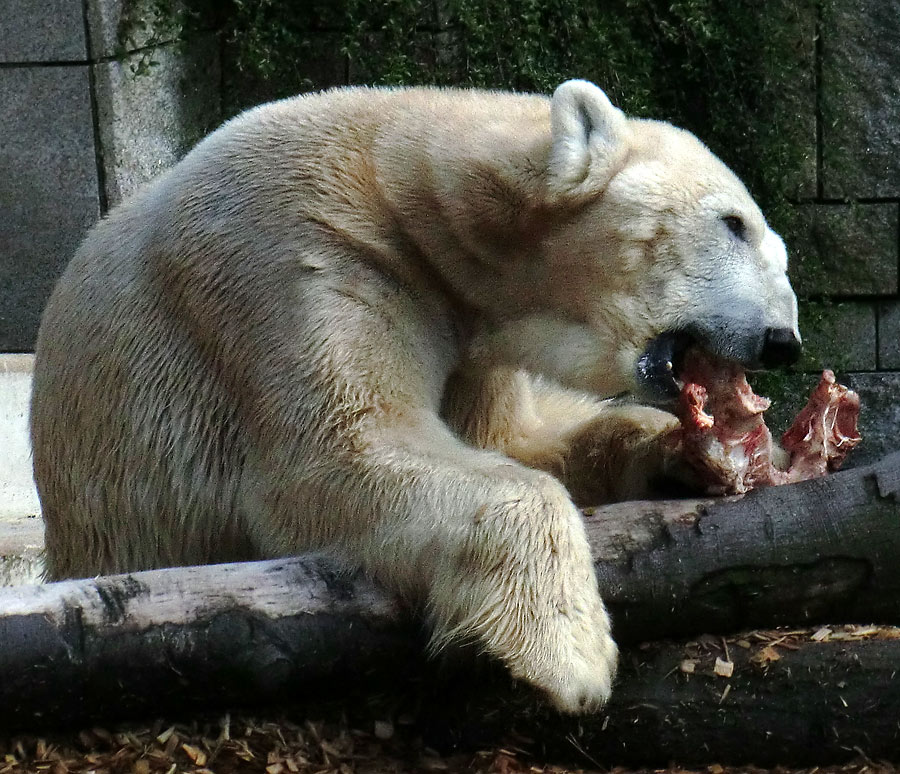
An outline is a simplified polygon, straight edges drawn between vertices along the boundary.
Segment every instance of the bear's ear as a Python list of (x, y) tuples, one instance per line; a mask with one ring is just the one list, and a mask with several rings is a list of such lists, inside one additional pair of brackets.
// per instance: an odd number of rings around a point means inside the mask
[(568, 80), (555, 89), (551, 104), (551, 126), (552, 142), (549, 163), (549, 180), (551, 191), (561, 195), (584, 195), (602, 190), (611, 178), (626, 151), (630, 132), (627, 119), (622, 111), (612, 105), (605, 93), (592, 83), (582, 80)]

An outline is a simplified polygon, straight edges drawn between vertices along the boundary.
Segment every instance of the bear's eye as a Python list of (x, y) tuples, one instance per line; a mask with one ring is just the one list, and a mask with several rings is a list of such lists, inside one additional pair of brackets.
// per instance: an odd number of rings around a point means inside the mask
[(746, 242), (747, 230), (745, 222), (740, 216), (734, 215), (729, 215), (722, 218), (731, 233), (737, 238)]

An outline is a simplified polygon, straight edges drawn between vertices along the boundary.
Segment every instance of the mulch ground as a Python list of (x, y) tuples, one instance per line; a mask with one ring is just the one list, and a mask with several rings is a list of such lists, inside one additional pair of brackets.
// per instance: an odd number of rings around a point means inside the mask
[(871, 761), (864, 758), (843, 766), (765, 770), (752, 767), (724, 767), (714, 763), (700, 769), (630, 769), (572, 764), (562, 765), (540, 760), (515, 744), (471, 752), (443, 755), (427, 747), (409, 731), (388, 721), (376, 721), (368, 728), (355, 728), (343, 721), (258, 720), (226, 716), (213, 723), (167, 726), (161, 720), (146, 726), (125, 727), (114, 730), (96, 728), (56, 738), (21, 737), (0, 743), (0, 774), (38, 773), (43, 774), (225, 774), (236, 772), (259, 774), (398, 774), (410, 772), (436, 772), (486, 774), (568, 774), (596, 772), (607, 774), (693, 774), (765, 774), (894, 774), (900, 770), (890, 763)]

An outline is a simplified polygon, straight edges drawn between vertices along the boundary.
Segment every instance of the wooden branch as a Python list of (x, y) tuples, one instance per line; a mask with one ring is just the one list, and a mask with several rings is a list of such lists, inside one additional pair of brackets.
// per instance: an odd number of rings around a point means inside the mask
[(357, 574), (343, 572), (330, 560), (314, 554), (290, 560), (169, 569), (0, 590), (0, 729), (33, 727), (35, 723), (81, 723), (93, 718), (123, 718), (164, 707), (204, 706), (289, 699), (317, 684), (340, 679), (360, 679), (372, 673), (390, 674), (398, 661), (419, 660), (423, 644), (411, 617), (398, 603)]
[[(391, 679), (421, 673), (421, 635), (413, 617), (358, 574), (342, 573), (325, 557), (309, 556), (286, 560), (195, 568), (178, 568), (97, 579), (0, 590), (0, 728), (115, 717), (180, 708), (278, 701), (327, 686), (328, 695), (353, 682), (371, 687), (373, 675)], [(900, 453), (872, 465), (797, 485), (759, 490), (741, 499), (619, 504), (598, 509), (586, 519), (602, 588), (612, 610), (619, 642), (816, 620), (900, 622), (900, 573), (895, 572), (900, 546)], [(554, 729), (587, 729), (585, 745), (621, 750), (636, 707), (659, 706), (644, 719), (645, 734), (656, 734), (666, 717), (680, 733), (708, 737), (703, 729), (720, 727), (734, 738), (757, 740), (751, 733), (737, 733), (739, 720), (715, 721), (722, 709), (705, 694), (694, 700), (669, 688), (656, 667), (628, 672), (628, 655), (606, 727), (620, 735), (599, 734), (601, 718), (555, 721)], [(873, 696), (898, 717), (900, 680), (887, 679), (900, 661), (900, 644), (885, 642), (883, 655), (870, 672), (832, 656), (835, 679), (788, 682), (772, 695), (772, 680), (746, 669), (746, 696), (768, 696), (758, 704), (773, 719), (814, 710), (852, 696)], [(846, 732), (819, 729), (800, 740), (786, 722), (761, 722), (773, 736), (767, 742), (783, 752), (782, 764), (829, 747), (828, 739)], [(706, 760), (745, 762), (737, 749), (709, 739)], [(865, 720), (876, 745), (888, 738), (888, 730), (874, 721)], [(838, 726), (861, 717), (858, 706), (849, 714), (829, 716)], [(818, 654), (796, 666), (814, 676)], [(714, 716), (683, 709), (702, 700)], [(857, 658), (869, 658), (870, 643), (853, 645)], [(483, 698), (496, 711), (500, 698), (493, 690)], [(633, 742), (638, 752), (654, 749), (650, 744)], [(521, 704), (524, 718), (535, 713)]]

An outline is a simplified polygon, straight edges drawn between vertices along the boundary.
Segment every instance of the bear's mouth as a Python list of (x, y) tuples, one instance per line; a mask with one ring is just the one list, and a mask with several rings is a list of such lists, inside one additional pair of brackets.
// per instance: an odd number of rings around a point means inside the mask
[(687, 350), (696, 343), (695, 337), (684, 331), (667, 331), (650, 340), (637, 362), (636, 374), (639, 391), (656, 400), (673, 400), (677, 398), (684, 383), (678, 378)]
[(715, 351), (716, 347), (695, 332), (683, 330), (668, 330), (649, 341), (636, 366), (636, 378), (641, 397), (656, 402), (668, 403), (677, 399), (684, 385), (682, 374), (687, 353), (691, 350), (700, 350), (707, 361), (723, 372), (728, 368), (736, 365), (742, 368), (752, 368), (752, 364), (744, 363)]

